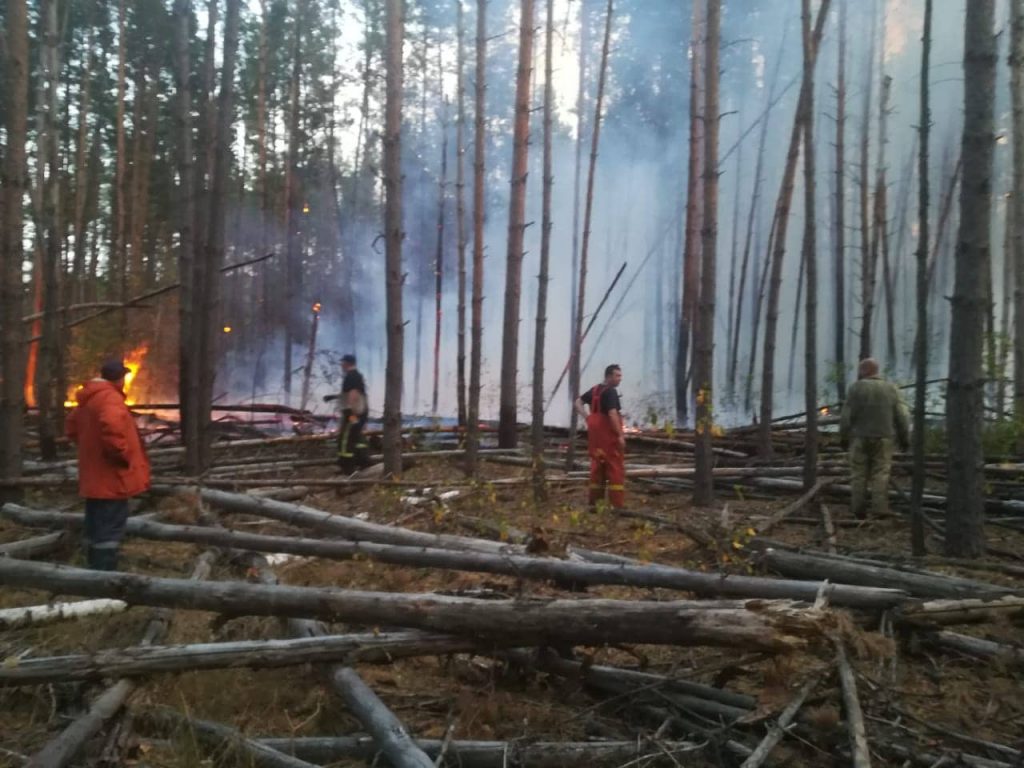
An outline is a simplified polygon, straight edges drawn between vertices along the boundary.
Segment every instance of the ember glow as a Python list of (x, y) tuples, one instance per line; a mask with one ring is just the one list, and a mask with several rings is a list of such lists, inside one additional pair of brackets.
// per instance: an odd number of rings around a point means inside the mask
[(819, 414), (822, 416), (828, 416), (830, 413), (830, 409), (826, 406), (823, 407), (819, 409)]

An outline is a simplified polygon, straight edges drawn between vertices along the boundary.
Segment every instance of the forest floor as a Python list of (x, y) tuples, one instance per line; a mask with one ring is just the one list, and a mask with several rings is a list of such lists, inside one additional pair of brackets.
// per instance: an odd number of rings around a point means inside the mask
[[(763, 521), (795, 497), (769, 496), (740, 482), (721, 492), (716, 510), (692, 508), (688, 491), (666, 491), (655, 483), (629, 482), (629, 509), (642, 518), (584, 511), (585, 484), (552, 485), (549, 503), (538, 509), (527, 486), (496, 486), (486, 481), (528, 475), (529, 468), (483, 462), (481, 484), (442, 506), (409, 507), (402, 499), (409, 491), (383, 487), (312, 491), (301, 503), (315, 508), (424, 531), (502, 538), (528, 532), (535, 548), (557, 556), (568, 544), (696, 571), (763, 574), (746, 545)], [(1024, 670), (1019, 666), (934, 650), (909, 635), (869, 632), (850, 650), (875, 765), (904, 765), (947, 756), (943, 765), (957, 765), (961, 751), (993, 760), (969, 765), (1024, 765)], [(488, 655), (459, 654), (359, 665), (361, 676), (417, 738), (519, 741), (578, 741), (650, 737), (659, 727), (629, 695), (611, 696), (590, 689), (580, 681), (517, 667)], [(636, 760), (626, 765), (739, 765), (724, 744), (733, 738), (753, 748), (798, 688), (812, 677), (821, 678), (803, 707), (798, 723), (771, 755), (768, 765), (849, 765), (851, 756), (833, 650), (827, 645), (810, 652), (775, 656), (730, 649), (628, 646), (575, 649), (584, 662), (642, 670), (727, 688), (757, 698), (756, 711), (732, 728), (706, 720), (712, 735), (659, 734), (659, 738), (683, 738), (710, 745), (700, 753)], [(130, 700), (129, 713), (166, 705), (192, 717), (229, 724), (252, 738), (359, 734), (361, 726), (309, 665), (276, 669), (231, 669), (156, 675), (142, 681)], [(550, 583), (524, 582), (511, 577), (386, 565), (366, 560), (340, 562), (294, 557), (274, 567), (282, 583), (397, 592), (492, 593), (505, 596), (552, 595), (658, 600), (687, 597), (677, 591), (591, 585), (583, 594), (567, 592)], [(100, 686), (57, 684), (0, 689), (0, 765), (18, 765), (47, 741)], [(80, 653), (136, 645), (152, 610), (139, 606), (120, 614), (0, 632), (0, 658)], [(234, 764), (223, 754), (211, 756), (188, 732), (166, 738), (134, 734), (124, 726), (93, 742), (79, 764), (116, 764), (173, 768)], [(899, 558), (910, 552), (909, 529), (901, 510), (858, 524), (844, 505), (828, 500), (840, 553)], [(212, 613), (177, 610), (164, 644), (288, 637), (282, 622), (272, 617), (225, 618)], [(187, 577), (201, 547), (128, 538), (122, 550), (122, 569), (152, 575)], [(772, 540), (797, 548), (825, 550), (824, 532), (809, 508), (771, 531)], [(403, 479), (439, 489), (465, 481), (457, 460), (424, 459), (407, 471)], [(985, 570), (992, 557), (971, 568), (933, 565), (930, 570), (1022, 589), (1022, 578)], [(159, 511), (169, 523), (195, 522), (195, 503), (170, 496), (154, 500), (144, 511)], [(301, 529), (245, 515), (231, 515), (224, 524), (248, 532), (303, 535)], [(79, 511), (79, 503), (71, 494), (50, 490), (28, 492), (27, 506)], [(1004, 643), (1021, 643), (1021, 627), (1005, 622), (957, 629)], [(46, 603), (55, 596), (36, 591), (6, 588), (0, 592), (0, 608)], [(988, 529), (994, 546), (1024, 556), (1024, 533), (996, 526)], [(209, 578), (226, 580), (254, 577), (221, 559)], [(26, 530), (1, 522), (0, 543), (26, 537)], [(80, 564), (80, 555), (70, 545), (49, 560)], [(302, 458), (324, 456), (324, 444), (307, 444), (298, 450)], [(702, 532), (703, 545), (681, 532), (674, 521)], [(1011, 748), (1007, 753), (965, 740), (965, 736)], [(332, 476), (329, 468), (300, 471), (303, 477)], [(344, 760), (330, 765), (366, 765), (364, 761)], [(335, 625), (338, 634), (360, 629)]]

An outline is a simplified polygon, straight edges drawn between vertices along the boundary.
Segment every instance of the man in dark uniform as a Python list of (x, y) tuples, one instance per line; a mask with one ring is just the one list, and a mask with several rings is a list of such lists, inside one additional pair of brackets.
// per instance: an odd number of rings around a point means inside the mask
[[(367, 400), (365, 379), (356, 367), (356, 357), (350, 353), (342, 356), (341, 365), (343, 373), (342, 391), (340, 397), (342, 402), (338, 449), (338, 463), (341, 471), (350, 474), (368, 463), (369, 450), (363, 432), (367, 419)], [(339, 395), (329, 395), (324, 397), (325, 402), (339, 399)]]
[[(574, 406), (576, 410), (586, 421), (588, 436), (588, 448), (591, 461), (589, 500), (590, 511), (596, 511), (599, 504), (604, 504), (607, 490), (607, 501), (614, 510), (624, 508), (624, 493), (625, 471), (624, 460), (625, 436), (621, 413), (621, 403), (616, 387), (622, 382), (621, 366), (613, 364), (606, 367), (604, 382), (595, 386), (576, 399)], [(589, 407), (589, 414), (584, 410), (584, 406)]]

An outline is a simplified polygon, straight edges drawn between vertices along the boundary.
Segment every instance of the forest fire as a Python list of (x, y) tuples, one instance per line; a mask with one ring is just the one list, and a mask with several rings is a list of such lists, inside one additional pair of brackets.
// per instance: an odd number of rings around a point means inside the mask
[[(129, 370), (125, 377), (123, 390), (126, 397), (126, 404), (130, 406), (135, 405), (136, 401), (131, 392), (132, 385), (136, 380), (144, 359), (149, 351), (148, 345), (142, 344), (131, 351), (124, 358), (124, 366)], [(70, 390), (64, 403), (65, 408), (72, 408), (78, 405), (76, 398), (77, 391), (82, 388), (82, 385), (77, 385)]]
[(825, 406), (819, 409), (819, 415), (822, 416), (826, 416), (830, 415), (830, 410), (828, 406)]

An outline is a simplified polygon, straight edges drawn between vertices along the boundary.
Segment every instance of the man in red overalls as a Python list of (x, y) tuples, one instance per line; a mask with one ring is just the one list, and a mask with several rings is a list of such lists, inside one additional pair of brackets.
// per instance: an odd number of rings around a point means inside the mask
[[(587, 425), (589, 454), (591, 459), (589, 502), (590, 511), (597, 511), (599, 503), (604, 505), (607, 490), (607, 502), (614, 509), (624, 508), (624, 491), (625, 473), (624, 458), (625, 440), (619, 396), (616, 387), (621, 383), (622, 373), (619, 365), (613, 364), (606, 367), (604, 382), (595, 386), (576, 399), (574, 406)], [(585, 405), (589, 407), (589, 415), (584, 409)]]

